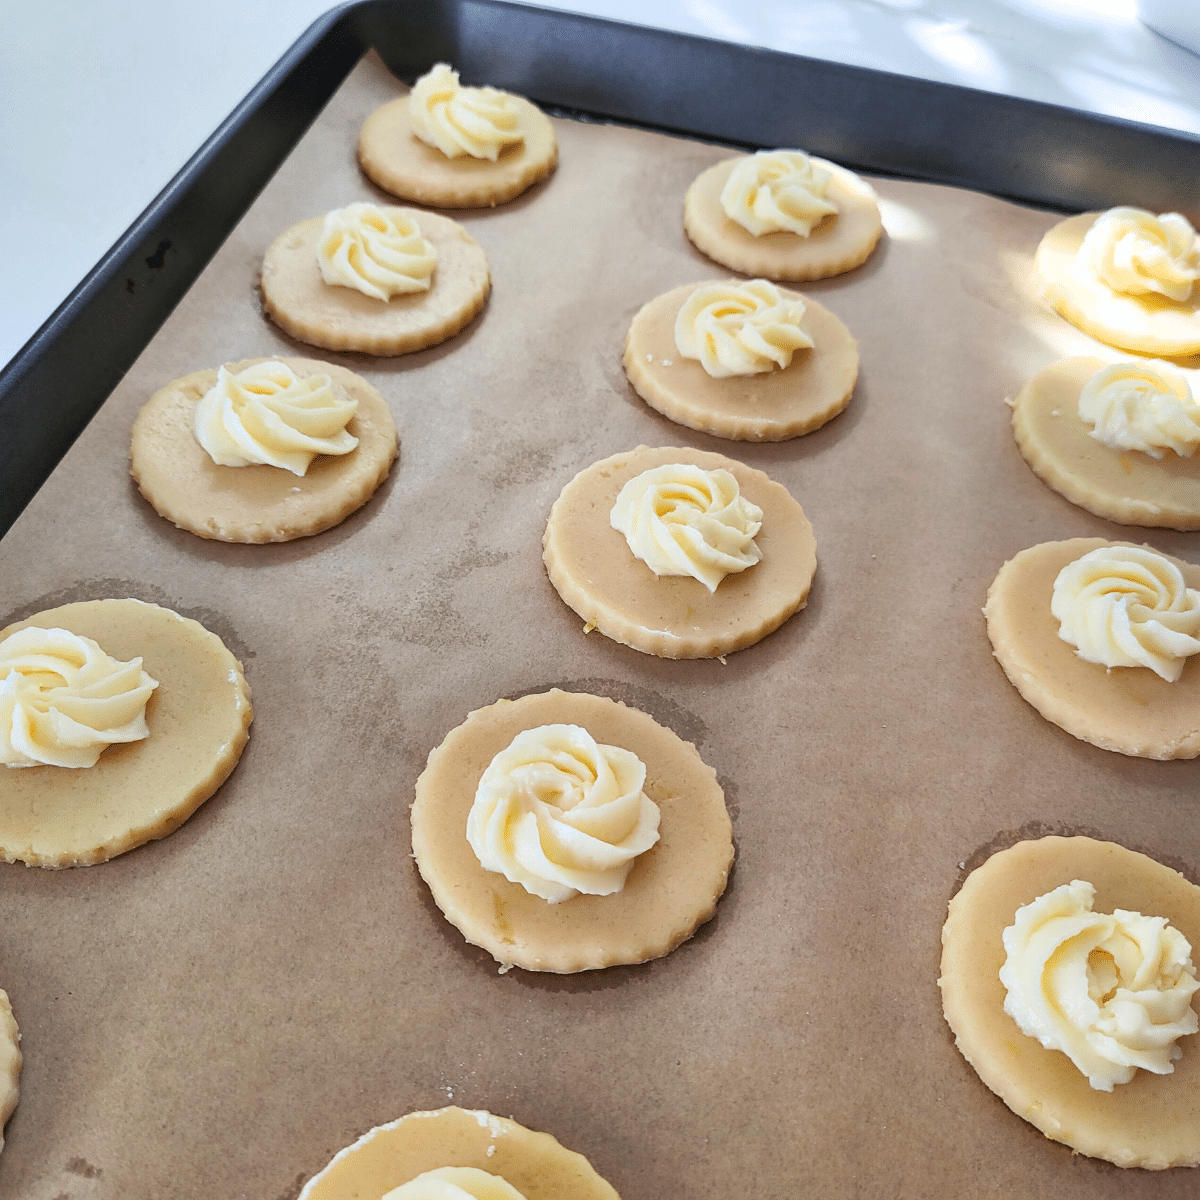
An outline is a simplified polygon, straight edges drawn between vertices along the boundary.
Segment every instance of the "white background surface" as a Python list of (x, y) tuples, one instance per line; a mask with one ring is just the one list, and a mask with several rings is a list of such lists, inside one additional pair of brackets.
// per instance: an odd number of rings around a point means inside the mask
[[(0, 0), (0, 227), (4, 248), (4, 285), (0, 290), (0, 363), (15, 354), (250, 89), (317, 16), (334, 6), (323, 0), (231, 0)], [(564, 0), (542, 5), (1017, 95), (1200, 134), (1200, 59), (1140, 25), (1134, 0), (743, 0)]]

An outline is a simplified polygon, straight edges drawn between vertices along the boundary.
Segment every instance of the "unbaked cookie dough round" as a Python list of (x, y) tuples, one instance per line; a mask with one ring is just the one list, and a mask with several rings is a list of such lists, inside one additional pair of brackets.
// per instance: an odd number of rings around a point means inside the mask
[(398, 355), (434, 346), (462, 330), (482, 309), (490, 288), (490, 277), (483, 249), (459, 223), (438, 214), (408, 208), (382, 207), (380, 212), (395, 219), (399, 215), (415, 220), (421, 234), (437, 249), (437, 264), (429, 291), (403, 294), (386, 301), (368, 296), (351, 287), (324, 283), (318, 263), (317, 248), (324, 226), (324, 216), (304, 221), (287, 230), (266, 250), (260, 281), (265, 312), (288, 334), (310, 344), (332, 350), (349, 350), (384, 356)]
[[(380, 393), (361, 376), (336, 365), (308, 359), (280, 358), (299, 378), (328, 374), (335, 393), (358, 400), (358, 407), (346, 430), (358, 439), (358, 446), (347, 455), (321, 455), (314, 459), (303, 477), (270, 465), (231, 467), (216, 464), (198, 442), (192, 428), (197, 402), (217, 383), (217, 369), (199, 371), (169, 383), (154, 394), (135, 419), (130, 446), (130, 471), (143, 495), (163, 518), (204, 538), (243, 543), (281, 542), (315, 534), (334, 526), (365, 504), (385, 479), (398, 453), (398, 437), (392, 413)], [(228, 370), (235, 374), (264, 359), (229, 364)]]
[(1011, 1109), (1049, 1137), (1082, 1153), (1126, 1167), (1162, 1168), (1200, 1164), (1200, 1037), (1193, 1035), (1178, 1040), (1183, 1053), (1168, 1076), (1139, 1069), (1132, 1081), (1107, 1092), (1095, 1090), (1064, 1053), (1045, 1049), (1004, 1012), (1005, 989), (998, 976), (1005, 959), (1002, 931), (1014, 922), (1017, 909), (1061, 885), (1079, 879), (1096, 885), (1095, 911), (1109, 913), (1119, 908), (1165, 918), (1189, 940), (1195, 954), (1200, 945), (1200, 889), (1166, 866), (1119, 845), (1083, 837), (1048, 837), (1019, 844), (995, 854), (970, 874), (951, 904), (942, 934), (941, 987), (944, 1014), (961, 1052), (986, 1085)]
[(513, 96), (524, 141), (503, 151), (495, 162), (466, 155), (450, 158), (412, 133), (408, 95), (386, 104), (369, 115), (362, 128), (358, 144), (358, 158), (363, 171), (377, 186), (402, 199), (440, 208), (488, 208), (514, 198), (552, 173), (557, 161), (557, 147), (553, 124), (539, 108), (523, 97)]
[(375, 1200), (425, 1172), (447, 1166), (474, 1167), (505, 1179), (528, 1200), (619, 1200), (618, 1194), (594, 1169), (583, 1155), (565, 1148), (550, 1134), (532, 1131), (511, 1120), (478, 1110), (466, 1110), (453, 1106), (433, 1111), (415, 1112), (369, 1131), (352, 1145), (340, 1151), (328, 1165), (305, 1185), (297, 1200)]
[[(583, 470), (565, 487), (552, 508), (543, 540), (544, 560), (550, 581), (568, 606), (607, 637), (643, 652), (669, 658), (716, 657), (748, 646), (764, 638), (805, 605), (816, 568), (816, 547), (811, 525), (790, 492), (763, 473), (716, 453), (682, 448), (639, 448), (609, 457)], [(727, 575), (712, 594), (697, 578), (657, 576), (632, 554), (624, 535), (610, 525), (610, 512), (624, 483), (647, 470), (672, 463), (694, 464), (707, 470), (725, 469), (734, 475), (743, 496), (763, 510), (762, 527), (755, 539), (763, 559), (740, 573)]]
[(1175, 301), (1157, 293), (1131, 294), (1118, 292), (1096, 278), (1078, 263), (1077, 254), (1086, 234), (1102, 213), (1089, 212), (1068, 218), (1051, 228), (1043, 237), (1034, 259), (1045, 281), (1045, 297), (1060, 314), (1099, 341), (1127, 350), (1158, 356), (1178, 357), (1200, 353), (1200, 286), (1194, 286), (1187, 301)]
[(1036, 374), (1020, 392), (1013, 403), (1012, 424), (1015, 438), (1023, 456), (1039, 477), (1070, 501), (1095, 514), (1123, 524), (1189, 530), (1200, 529), (1200, 455), (1186, 458), (1169, 451), (1159, 460), (1137, 450), (1114, 449), (1091, 436), (1091, 426), (1079, 416), (1079, 395), (1093, 374), (1112, 364), (1098, 358), (1084, 357), (1058, 361)]
[[(567, 973), (646, 961), (669, 953), (712, 916), (725, 887), (733, 855), (731, 825), (714, 771), (703, 762), (695, 748), (642, 712), (605, 697), (553, 690), (476, 709), (433, 750), (417, 783), (411, 814), (413, 850), (419, 871), (444, 915), (470, 942), (487, 950), (500, 964), (536, 971)], [(552, 905), (496, 872), (484, 870), (466, 838), (467, 821), (481, 775), (495, 757), (523, 730), (559, 723), (581, 725), (599, 744), (617, 746), (636, 754), (646, 766), (645, 794), (660, 808), (659, 841), (636, 860), (622, 890), (609, 896), (580, 895)]]
[[(1062, 568), (1101, 546), (1133, 544), (1114, 543), (1098, 538), (1079, 538), (1060, 542), (1043, 543), (1020, 552), (1003, 565), (990, 587), (984, 612), (994, 655), (1012, 684), (1041, 715), (1075, 737), (1107, 750), (1158, 760), (1196, 757), (1200, 752), (1200, 656), (1189, 657), (1177, 682), (1166, 682), (1147, 667), (1107, 668), (1079, 657), (1073, 646), (1059, 637), (1059, 623), (1049, 610), (1054, 583)], [(1164, 555), (1182, 571), (1187, 587), (1200, 589), (1200, 567)]]
[(626, 340), (623, 359), (626, 374), (637, 393), (653, 408), (678, 424), (731, 440), (782, 441), (815, 430), (842, 411), (848, 403), (858, 375), (857, 343), (838, 318), (812, 299), (779, 288), (784, 298), (802, 301), (805, 307), (801, 328), (815, 341), (812, 349), (796, 350), (788, 367), (748, 376), (710, 377), (699, 361), (683, 358), (675, 343), (675, 321), (680, 308), (699, 284), (679, 286), (649, 302), (635, 315)]
[(124, 662), (141, 656), (144, 669), (159, 685), (146, 705), (147, 739), (107, 747), (94, 767), (80, 769), (45, 766), (0, 769), (0, 858), (53, 868), (100, 863), (174, 831), (219, 787), (236, 765), (247, 741), (252, 715), (249, 690), (239, 662), (214, 633), (171, 610), (132, 599), (106, 599), (75, 603), (47, 610), (0, 630), (0, 640), (25, 627), (61, 628), (96, 641), (106, 653)]
[(684, 207), (684, 228), (691, 241), (709, 258), (731, 269), (755, 277), (796, 282), (819, 279), (847, 272), (867, 260), (883, 232), (880, 212), (874, 190), (854, 173), (818, 157), (810, 161), (831, 174), (826, 197), (839, 211), (824, 218), (807, 237), (785, 230), (756, 236), (727, 216), (720, 202), (721, 192), (734, 168), (748, 156), (743, 155), (716, 163), (698, 176), (686, 191)]
[(19, 1048), (20, 1035), (7, 993), (0, 988), (0, 1151), (4, 1145), (4, 1126), (15, 1109), (19, 1099), (19, 1082), (22, 1063), (22, 1058)]

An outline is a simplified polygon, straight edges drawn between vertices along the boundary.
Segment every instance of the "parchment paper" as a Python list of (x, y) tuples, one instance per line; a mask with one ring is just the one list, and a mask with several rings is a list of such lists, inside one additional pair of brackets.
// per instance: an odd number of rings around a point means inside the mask
[[(1093, 346), (1028, 294), (1032, 250), (1056, 216), (950, 188), (878, 180), (890, 235), (863, 269), (807, 288), (859, 338), (863, 370), (849, 410), (816, 434), (770, 447), (724, 442), (677, 427), (647, 408), (626, 385), (619, 358), (629, 319), (648, 298), (682, 283), (729, 276), (690, 247), (681, 229), (682, 194), (694, 175), (729, 151), (640, 131), (558, 121), (562, 163), (550, 181), (501, 209), (459, 215), (489, 256), (495, 289), (481, 318), (444, 346), (393, 360), (331, 355), (380, 387), (399, 422), (403, 450), (388, 482), (363, 510), (327, 534), (280, 546), (221, 545), (175, 529), (143, 502), (125, 472), (131, 421), (158, 385), (197, 369), (265, 353), (321, 355), (285, 337), (262, 316), (255, 282), (264, 247), (288, 225), (358, 199), (386, 199), (357, 173), (353, 148), (363, 116), (404, 89), (371, 57), (348, 80), (0, 547), (0, 612), (6, 621), (77, 598), (131, 595), (164, 603), (212, 627), (245, 663), (257, 710), (249, 748), (230, 781), (175, 834), (101, 866), (57, 872), (0, 865), (0, 975), (24, 1032), (22, 1096), (0, 1163), (0, 1194), (32, 1200), (285, 1198), (368, 1127), (450, 1102), (512, 1116), (586, 1154), (627, 1200), (813, 1196), (1181, 1197), (1194, 1194), (1196, 1174), (1125, 1172), (1048, 1141), (991, 1095), (952, 1045), (936, 984), (945, 905), (984, 847), (1049, 830), (1091, 831), (1193, 872), (1200, 861), (1195, 764), (1132, 761), (1073, 740), (1023, 702), (993, 661), (979, 609), (997, 567), (1020, 548), (1051, 538), (1130, 534), (1063, 501), (1028, 470), (1012, 441), (1005, 398), (1049, 360)], [(504, 974), (441, 918), (409, 857), (408, 805), (427, 754), (472, 708), (556, 684), (634, 703), (697, 745), (724, 785), (738, 845), (735, 872), (715, 919), (675, 953), (651, 964), (568, 977)], [(578, 469), (637, 443), (713, 448), (767, 472), (801, 501), (817, 533), (819, 567), (809, 607), (760, 644), (720, 661), (659, 661), (584, 631), (545, 579), (539, 543), (552, 500)], [(1169, 553), (1195, 559), (1195, 535), (1132, 531)]]

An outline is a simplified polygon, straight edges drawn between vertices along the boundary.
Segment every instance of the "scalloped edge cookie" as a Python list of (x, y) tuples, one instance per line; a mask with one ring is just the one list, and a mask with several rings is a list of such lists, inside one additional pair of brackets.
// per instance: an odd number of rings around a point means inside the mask
[(1078, 415), (1078, 400), (1083, 387), (1096, 372), (1112, 364), (1105, 359), (1078, 356), (1053, 363), (1031, 378), (1013, 401), (1012, 426), (1017, 445), (1031, 468), (1046, 484), (1073, 503), (1097, 515), (1122, 524), (1188, 530), (1200, 529), (1200, 456), (1182, 457), (1168, 450), (1160, 460), (1136, 450), (1117, 450), (1091, 437), (1091, 426)]
[(389, 406), (377, 390), (362, 377), (342, 367), (308, 358), (250, 359), (227, 366), (234, 373), (262, 361), (282, 361), (301, 378), (327, 373), (334, 388), (358, 400), (358, 409), (346, 428), (360, 443), (347, 455), (319, 455), (303, 477), (267, 464), (232, 468), (214, 463), (193, 435), (195, 405), (217, 381), (217, 369), (201, 370), (170, 382), (154, 393), (133, 423), (130, 450), (130, 471), (143, 496), (162, 517), (202, 538), (253, 544), (281, 542), (317, 534), (336, 525), (365, 504), (385, 480), (399, 452), (399, 438)]
[[(763, 473), (717, 453), (675, 447), (639, 448), (608, 457), (580, 471), (563, 489), (552, 508), (543, 539), (543, 557), (549, 579), (565, 603), (585, 621), (606, 636), (643, 653), (674, 659), (715, 657), (750, 646), (768, 635), (805, 606), (816, 567), (816, 545), (810, 522), (789, 491)], [(761, 561), (744, 571), (726, 576), (713, 594), (698, 580), (684, 577), (656, 577), (647, 565), (633, 556), (623, 534), (611, 527), (608, 516), (623, 485), (642, 471), (675, 462), (694, 464), (707, 470), (724, 469), (732, 472), (744, 496), (763, 510), (763, 526), (755, 540), (764, 555)]]
[(215, 793), (236, 766), (248, 739), (253, 713), (242, 666), (220, 639), (197, 622), (164, 607), (132, 599), (105, 599), (74, 603), (47, 610), (0, 630), (0, 640), (24, 627), (63, 628), (96, 641), (106, 652), (123, 661), (142, 656), (145, 670), (160, 683), (145, 708), (150, 735), (144, 740), (107, 747), (95, 766), (83, 770), (44, 766), (0, 770), (0, 859), (51, 868), (97, 864), (172, 833)]
[[(712, 916), (725, 887), (733, 857), (732, 828), (715, 771), (703, 761), (695, 747), (641, 711), (603, 696), (554, 690), (501, 701), (471, 712), (431, 753), (417, 784), (411, 814), (413, 854), (419, 871), (445, 917), (472, 944), (487, 950), (503, 967), (518, 966), (531, 971), (569, 973), (648, 961), (671, 952)], [(598, 743), (619, 746), (638, 755), (647, 768), (645, 792), (661, 809), (660, 841), (637, 859), (621, 891), (609, 896), (580, 895), (552, 905), (480, 864), (465, 837), (467, 822), (479, 779), (494, 757), (521, 731), (553, 723), (580, 724)]]
[[(1187, 759), (1200, 755), (1200, 654), (1189, 658), (1178, 681), (1169, 684), (1147, 667), (1108, 668), (1079, 658), (1073, 647), (1058, 636), (1059, 623), (1049, 611), (1053, 584), (1062, 568), (1091, 551), (1107, 545), (1135, 545), (1098, 538), (1078, 538), (1065, 541), (1042, 543), (1021, 551), (1003, 565), (989, 589), (984, 612), (995, 658), (1023, 698), (1048, 720), (1075, 737), (1107, 751), (1156, 760)], [(1200, 568), (1164, 554), (1182, 571), (1187, 587), (1200, 588)]]
[(380, 211), (393, 215), (402, 214), (415, 220), (422, 235), (437, 248), (438, 258), (432, 285), (428, 292), (399, 295), (385, 302), (348, 287), (324, 283), (317, 260), (317, 246), (323, 229), (324, 215), (304, 221), (286, 230), (268, 247), (261, 270), (260, 287), (265, 314), (291, 336), (312, 345), (336, 351), (358, 351), (379, 356), (396, 356), (437, 345), (461, 331), (482, 310), (490, 289), (490, 278), (485, 252), (461, 224), (440, 214), (394, 206), (383, 206)]
[(1001, 934), (1014, 921), (1017, 909), (1062, 884), (1081, 878), (1096, 885), (1096, 911), (1111, 912), (1117, 907), (1166, 918), (1200, 949), (1200, 890), (1171, 868), (1118, 844), (1081, 837), (1052, 837), (1020, 842), (993, 855), (971, 873), (951, 902), (943, 929), (940, 986), (945, 1017), (961, 1053), (983, 1082), (1014, 1112), (1051, 1138), (1078, 1152), (1122, 1166), (1159, 1169), (1200, 1164), (1200, 1034), (1179, 1039), (1183, 1053), (1172, 1074), (1161, 1076), (1143, 1070), (1110, 1093), (1095, 1090), (1065, 1054), (1043, 1048), (1036, 1039), (1025, 1035), (1003, 1009), (1005, 990), (998, 973), (1006, 957)]
[(0, 1152), (4, 1146), (4, 1130), (6, 1123), (18, 1104), (20, 1092), (19, 1084), (22, 1065), (22, 1057), (19, 1047), (21, 1037), (7, 992), (0, 988)]
[(811, 281), (841, 274), (866, 262), (884, 232), (877, 198), (873, 189), (856, 174), (829, 161), (810, 155), (811, 162), (832, 174), (826, 198), (840, 210), (820, 221), (806, 238), (788, 230), (756, 236), (729, 218), (720, 204), (720, 193), (733, 170), (748, 154), (721, 161), (701, 173), (686, 190), (684, 206), (684, 227), (688, 237), (702, 253), (717, 263), (750, 276), (793, 282)]
[(1194, 286), (1188, 301), (1178, 302), (1157, 294), (1134, 295), (1117, 292), (1079, 267), (1076, 256), (1088, 231), (1102, 213), (1089, 211), (1069, 218), (1052, 227), (1043, 237), (1035, 254), (1035, 262), (1043, 277), (1045, 299), (1067, 320), (1100, 341), (1122, 349), (1156, 356), (1177, 357), (1200, 354), (1200, 285)]
[(856, 341), (837, 317), (811, 298), (780, 288), (783, 297), (801, 300), (806, 308), (800, 325), (814, 341), (814, 347), (796, 351), (788, 367), (748, 376), (710, 377), (698, 361), (683, 358), (676, 346), (674, 332), (675, 318), (687, 297), (705, 282), (682, 285), (649, 301), (633, 318), (625, 343), (622, 363), (632, 387), (647, 404), (680, 425), (732, 440), (780, 441), (808, 433), (824, 425), (848, 405), (857, 379), (859, 360)]
[(514, 198), (551, 174), (557, 163), (557, 144), (552, 122), (535, 104), (510, 92), (517, 104), (525, 142), (502, 151), (495, 162), (466, 155), (453, 159), (413, 135), (407, 95), (392, 101), (370, 113), (362, 126), (358, 143), (358, 160), (363, 171), (375, 184), (398, 198), (440, 208), (490, 208)]
[(529, 1200), (620, 1200), (616, 1191), (594, 1169), (583, 1155), (562, 1146), (551, 1134), (530, 1130), (517, 1122), (482, 1111), (449, 1106), (438, 1110), (415, 1112), (369, 1131), (354, 1143), (338, 1152), (326, 1167), (306, 1183), (296, 1200), (345, 1200), (348, 1196), (374, 1200), (425, 1172), (445, 1166), (475, 1167), (506, 1180)]

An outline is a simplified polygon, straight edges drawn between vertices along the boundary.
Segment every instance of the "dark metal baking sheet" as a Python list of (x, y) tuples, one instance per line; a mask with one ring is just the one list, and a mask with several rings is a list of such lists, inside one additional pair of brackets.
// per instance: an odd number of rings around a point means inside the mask
[(410, 81), (439, 59), (452, 62), (468, 81), (486, 82), (524, 94), (556, 109), (749, 147), (796, 145), (861, 169), (970, 188), (1034, 204), (1074, 210), (1126, 203), (1200, 218), (1200, 137), (946, 84), (496, 0), (369, 0), (339, 8), (314, 23), (179, 173), (0, 375), (0, 535), (8, 529), (360, 57), (373, 46), (398, 76)]

